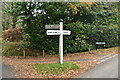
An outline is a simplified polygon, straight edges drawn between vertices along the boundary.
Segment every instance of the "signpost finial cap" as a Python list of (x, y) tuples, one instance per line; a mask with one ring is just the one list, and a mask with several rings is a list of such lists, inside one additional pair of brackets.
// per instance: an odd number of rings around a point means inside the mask
[(63, 22), (63, 19), (60, 19), (60, 22)]

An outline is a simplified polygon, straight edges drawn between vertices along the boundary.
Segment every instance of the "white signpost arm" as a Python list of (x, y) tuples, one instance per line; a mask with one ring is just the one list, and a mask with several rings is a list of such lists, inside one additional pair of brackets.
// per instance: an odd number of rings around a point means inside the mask
[(60, 33), (59, 44), (59, 48), (60, 50), (59, 49), (60, 60), (60, 64), (63, 64), (63, 21), (60, 21)]

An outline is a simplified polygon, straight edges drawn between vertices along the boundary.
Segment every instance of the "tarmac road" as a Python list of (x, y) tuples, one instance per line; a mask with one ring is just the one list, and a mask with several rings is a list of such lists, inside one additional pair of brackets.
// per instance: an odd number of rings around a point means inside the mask
[(16, 76), (16, 73), (13, 68), (9, 65), (8, 64), (4, 64), (2, 61), (1, 50), (2, 52), (2, 46), (0, 42), (0, 79), (3, 78), (16, 78), (15, 74)]
[(2, 63), (2, 78), (16, 78), (14, 69), (9, 65)]
[(87, 71), (84, 73), (78, 76), (78, 78), (118, 78), (118, 56), (116, 56), (102, 63), (97, 65), (93, 68), (91, 70)]

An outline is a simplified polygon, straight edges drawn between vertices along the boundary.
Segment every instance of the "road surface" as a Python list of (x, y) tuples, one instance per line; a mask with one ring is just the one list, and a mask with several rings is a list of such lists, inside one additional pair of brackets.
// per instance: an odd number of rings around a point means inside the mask
[(117, 56), (113, 57), (113, 58), (106, 61), (102, 63), (97, 65), (93, 68), (91, 70), (87, 71), (81, 75), (78, 76), (78, 78), (118, 78), (118, 56)]
[(2, 63), (2, 78), (16, 78), (15, 74), (16, 74), (12, 67), (9, 65)]
[(16, 78), (15, 74), (16, 76), (16, 73), (12, 67), (10, 65), (2, 63), (2, 58), (1, 54), (2, 50), (2, 46), (0, 42), (0, 79), (3, 78)]

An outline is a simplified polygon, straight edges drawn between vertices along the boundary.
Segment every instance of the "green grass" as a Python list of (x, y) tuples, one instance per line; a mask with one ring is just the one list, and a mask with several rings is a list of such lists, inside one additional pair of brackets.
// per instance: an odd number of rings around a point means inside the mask
[(39, 74), (61, 74), (66, 73), (70, 70), (74, 70), (74, 71), (78, 69), (78, 66), (76, 64), (67, 62), (62, 63), (64, 64), (55, 63), (49, 64), (34, 64), (34, 67), (33, 67), (37, 72)]

